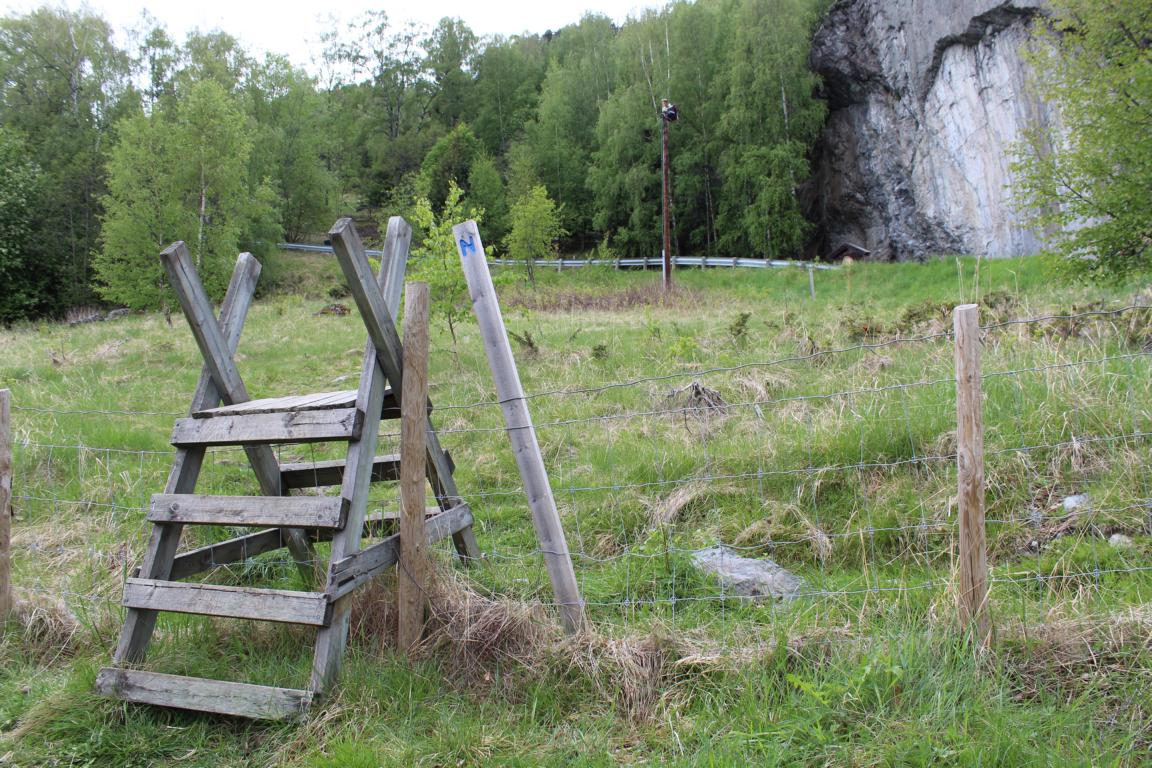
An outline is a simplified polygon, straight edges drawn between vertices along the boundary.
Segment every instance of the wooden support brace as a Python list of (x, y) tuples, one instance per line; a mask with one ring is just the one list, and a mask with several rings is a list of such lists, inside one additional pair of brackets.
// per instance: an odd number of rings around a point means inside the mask
[(542, 551), (565, 628), (571, 633), (582, 629), (585, 622), (584, 603), (580, 593), (561, 520), (555, 502), (489, 271), (478, 228), (473, 220), (453, 228), (472, 301), (503, 413), (507, 432), (528, 499), (537, 538)]
[[(250, 254), (242, 253), (237, 261), (221, 309), (219, 323), (229, 355), (235, 352), (261, 269), (259, 264)], [(182, 525), (154, 526), (138, 573), (144, 578), (163, 579), (170, 577), (181, 536)], [(128, 610), (113, 659), (118, 664), (143, 661), (156, 622), (157, 612), (148, 610)], [(190, 493), (194, 491), (205, 456), (205, 447), (198, 446), (177, 450), (165, 489), (165, 493)], [(209, 368), (205, 365), (193, 395), (190, 413), (214, 407), (220, 403), (220, 394)]]
[[(195, 270), (185, 244), (181, 240), (162, 252), (161, 257), (177, 296), (221, 399), (227, 404), (242, 402), (250, 399), (232, 357), (236, 346), (229, 344), (212, 314), (211, 305)], [(285, 494), (280, 485), (279, 465), (271, 449), (263, 445), (246, 445), (244, 449), (256, 475), (264, 495), (276, 496)], [(307, 584), (313, 581), (316, 561), (314, 548), (300, 529), (285, 529), (289, 547)], [(194, 408), (193, 413), (205, 408)]]

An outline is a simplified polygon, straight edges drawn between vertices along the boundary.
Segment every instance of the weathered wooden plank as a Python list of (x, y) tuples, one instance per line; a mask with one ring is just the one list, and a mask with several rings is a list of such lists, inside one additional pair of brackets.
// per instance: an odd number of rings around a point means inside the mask
[(346, 500), (338, 497), (292, 496), (265, 497), (182, 494), (155, 494), (152, 498), (148, 516), (149, 521), (174, 523), (249, 526), (269, 526), (307, 528), (343, 528), (347, 505)]
[[(357, 553), (332, 563), (329, 584), (330, 597), (338, 609), (342, 604), (339, 600), (398, 562), (400, 534), (395, 534)], [(473, 526), (473, 516), (467, 504), (460, 504), (453, 508), (428, 517), (425, 526), (426, 539), (430, 544)]]
[(958, 610), (961, 626), (972, 629), (980, 646), (990, 641), (991, 625), (988, 607), (988, 575), (985, 521), (984, 436), (980, 348), (979, 307), (973, 304), (958, 306), (954, 311), (955, 351), (955, 372), (957, 392), (957, 434), (959, 569)]
[[(359, 552), (377, 441), (377, 424), (373, 423), (350, 443), (340, 494), (350, 502), (346, 527), (333, 536), (330, 563)], [(356, 254), (354, 270), (344, 270), (352, 286), (353, 294), (366, 294), (366, 300), (380, 311), (395, 337), (394, 320), (399, 306), (386, 306), (383, 297), (392, 291), (389, 282), (398, 273), (389, 266), (395, 258), (406, 258), (406, 243), (403, 254), (395, 250), (399, 239), (388, 233), (379, 275), (374, 281), (355, 230), (347, 221)], [(350, 603), (333, 606), (330, 626), (317, 632), (309, 689), (317, 693), (325, 691), (333, 684), (341, 668), (350, 622)], [(371, 340), (366, 343), (357, 396), (357, 407), (364, 413), (373, 414), (381, 412), (386, 391), (386, 370), (381, 366), (376, 345)], [(393, 380), (393, 389), (397, 391), (400, 381), (399, 376)], [(342, 267), (350, 260), (344, 258)], [(404, 220), (397, 220), (406, 228)]]
[(132, 608), (320, 626), (326, 626), (328, 621), (328, 597), (323, 593), (302, 592), (130, 578), (126, 580), (123, 605)]
[(426, 611), (426, 580), (429, 567), (425, 534), (425, 507), (427, 415), (424, 408), (427, 401), (429, 292), (428, 283), (414, 282), (407, 285), (405, 296), (404, 351), (404, 371), (401, 426), (400, 529), (400, 553), (398, 581), (398, 647), (412, 654), (422, 638)]
[(319, 410), (353, 406), (355, 402), (356, 390), (345, 390), (343, 391), (318, 393), (307, 395), (267, 398), (255, 400), (207, 409), (193, 415), (198, 418), (211, 418), (220, 416), (268, 413), (278, 413), (293, 410)]
[(11, 590), (11, 506), (12, 484), (11, 409), (11, 392), (3, 388), (0, 392), (0, 624), (6, 619), (13, 606)]
[[(170, 441), (176, 446), (193, 445), (217, 446), (246, 444), (255, 445), (278, 443), (299, 443), (354, 440), (359, 437), (363, 423), (363, 412), (355, 407), (328, 410), (228, 416), (205, 419), (189, 418), (177, 420)], [(279, 486), (279, 469), (277, 464), (276, 482)]]
[(311, 705), (312, 693), (308, 691), (173, 675), (146, 671), (114, 668), (102, 668), (97, 675), (96, 689), (104, 695), (136, 703), (176, 708), (255, 719), (276, 720), (291, 720), (300, 718)]
[(571, 633), (579, 631), (585, 623), (584, 603), (580, 593), (566, 539), (503, 320), (476, 223), (468, 221), (453, 228), (471, 298), (506, 425), (506, 429), (528, 500), (536, 533), (566, 630)]
[[(282, 484), (288, 489), (322, 487), (341, 485), (343, 478), (346, 459), (281, 465)], [(399, 478), (399, 455), (376, 456), (373, 462), (371, 481), (376, 482), (393, 481)]]
[(179, 555), (175, 558), (168, 578), (174, 581), (181, 580), (219, 566), (238, 562), (285, 547), (287, 543), (281, 529), (274, 528), (230, 539), (193, 550)]
[[(220, 312), (219, 324), (229, 355), (235, 352), (261, 269), (259, 262), (247, 252), (238, 257)], [(165, 579), (173, 572), (173, 561), (179, 546), (182, 529), (180, 525), (153, 526), (139, 572), (143, 577)], [(138, 662), (144, 658), (157, 618), (157, 612), (128, 610), (114, 656), (115, 663)], [(166, 485), (167, 493), (185, 493), (194, 491), (205, 456), (204, 446), (177, 449)], [(205, 363), (192, 398), (190, 412), (216, 406), (220, 401), (220, 394), (209, 368)]]

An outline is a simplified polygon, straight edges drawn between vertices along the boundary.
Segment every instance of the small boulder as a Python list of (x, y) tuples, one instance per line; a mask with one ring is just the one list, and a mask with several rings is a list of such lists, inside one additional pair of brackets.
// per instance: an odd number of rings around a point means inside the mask
[(1083, 507), (1087, 509), (1089, 502), (1089, 494), (1075, 494), (1067, 497), (1062, 501), (1064, 512), (1073, 512)]
[(1108, 540), (1109, 545), (1117, 549), (1129, 549), (1133, 547), (1134, 543), (1130, 537), (1124, 534), (1118, 533), (1113, 533)]
[(804, 584), (803, 580), (769, 559), (750, 558), (739, 555), (733, 550), (724, 546), (715, 546), (692, 552), (692, 559), (695, 566), (703, 571), (717, 576), (727, 592), (738, 596), (767, 599), (791, 600), (798, 596)]

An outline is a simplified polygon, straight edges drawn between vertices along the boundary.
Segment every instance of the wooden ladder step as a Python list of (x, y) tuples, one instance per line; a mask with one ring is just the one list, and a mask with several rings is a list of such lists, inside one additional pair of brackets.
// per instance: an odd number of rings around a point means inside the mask
[(309, 528), (343, 528), (349, 505), (347, 499), (336, 497), (287, 496), (275, 497), (228, 496), (185, 494), (154, 494), (147, 517), (151, 522), (168, 523)]
[[(281, 466), (281, 483), (284, 490), (304, 488), (336, 486), (342, 484), (346, 459), (286, 464)], [(372, 482), (394, 481), (399, 479), (399, 455), (385, 455), (374, 457), (371, 479)]]
[(312, 691), (282, 688), (117, 668), (104, 668), (99, 671), (96, 682), (96, 689), (104, 695), (135, 703), (161, 706), (255, 719), (278, 720), (291, 720), (300, 718), (312, 704)]
[(330, 619), (330, 607), (327, 595), (320, 593), (216, 585), (133, 578), (128, 578), (125, 583), (123, 606), (131, 608), (319, 626), (327, 626)]
[(359, 438), (364, 420), (362, 413), (354, 407), (324, 410), (223, 416), (211, 418), (184, 418), (176, 422), (171, 438), (171, 444), (182, 447), (199, 445), (207, 446), (284, 443), (304, 443), (330, 441), (351, 441)]
[[(281, 485), (286, 490), (305, 488), (336, 486), (342, 484), (346, 459), (330, 460), (286, 464), (281, 466)], [(400, 455), (385, 455), (374, 457), (371, 482), (395, 481), (399, 479)], [(454, 471), (455, 466), (449, 453), (444, 451), (450, 471)]]

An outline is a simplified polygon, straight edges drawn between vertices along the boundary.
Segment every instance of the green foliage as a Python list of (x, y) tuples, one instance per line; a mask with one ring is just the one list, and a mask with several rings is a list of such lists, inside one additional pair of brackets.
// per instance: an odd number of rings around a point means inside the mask
[(103, 297), (136, 308), (160, 306), (168, 294), (157, 253), (171, 241), (185, 239), (209, 296), (218, 297), (223, 293), (235, 257), (242, 245), (251, 249), (279, 232), (274, 193), (263, 184), (250, 185), (246, 170), (252, 143), (247, 121), (235, 102), (215, 80), (207, 80), (191, 85), (187, 96), (173, 108), (157, 110), (148, 116), (138, 115), (123, 123), (109, 165), (109, 192), (105, 200), (103, 249), (95, 260)]
[(1035, 223), (1056, 238), (1053, 250), (1076, 273), (1113, 279), (1152, 268), (1152, 141), (1152, 49), (1147, 36), (1152, 24), (1152, 1), (1099, 2), (1095, 0), (1058, 0), (1052, 4), (1055, 13), (1049, 29), (1038, 25), (1040, 45), (1031, 58), (1038, 72), (1040, 94), (1059, 108), (1060, 126), (1034, 126), (1019, 150), (1016, 168), (1021, 174), (1022, 201), (1033, 210)]
[(510, 258), (524, 261), (530, 279), (534, 281), (534, 260), (557, 256), (557, 241), (568, 233), (561, 224), (560, 211), (549, 197), (546, 189), (540, 185), (530, 190), (528, 194), (516, 202), (510, 214), (511, 228), (505, 243)]
[(43, 248), (38, 241), (41, 234), (36, 218), (40, 193), (40, 171), (27, 157), (25, 143), (17, 136), (0, 126), (0, 284), (5, 288), (0, 293), (0, 323), (7, 323), (34, 313), (49, 299), (49, 281), (54, 270), (41, 259)]
[(468, 197), (476, 207), (485, 212), (485, 235), (493, 242), (501, 242), (508, 231), (508, 205), (503, 181), (497, 168), (491, 157), (482, 153), (473, 162), (468, 178)]
[(420, 237), (420, 243), (412, 250), (412, 260), (409, 273), (413, 279), (428, 282), (430, 294), (430, 314), (433, 319), (440, 318), (446, 323), (455, 346), (457, 338), (456, 326), (471, 315), (467, 284), (460, 264), (458, 248), (452, 227), (470, 218), (481, 223), (484, 212), (473, 208), (464, 201), (463, 190), (453, 181), (449, 181), (447, 195), (438, 214), (426, 197), (417, 197), (412, 208), (413, 225)]
[(418, 190), (423, 197), (433, 202), (439, 212), (440, 201), (447, 199), (452, 184), (462, 185), (467, 183), (472, 166), (480, 155), (482, 150), (479, 142), (466, 124), (460, 124), (435, 144), (427, 154), (422, 162), (418, 184)]
[(100, 199), (103, 193), (106, 133), (127, 103), (128, 57), (112, 42), (112, 30), (108, 23), (87, 10), (73, 11), (45, 6), (24, 15), (0, 18), (0, 124), (22, 134), (30, 158), (40, 170), (40, 193), (37, 217), (52, 239), (53, 279), (50, 298), (41, 308), (57, 310), (90, 299), (89, 255), (96, 247), (99, 231)]

